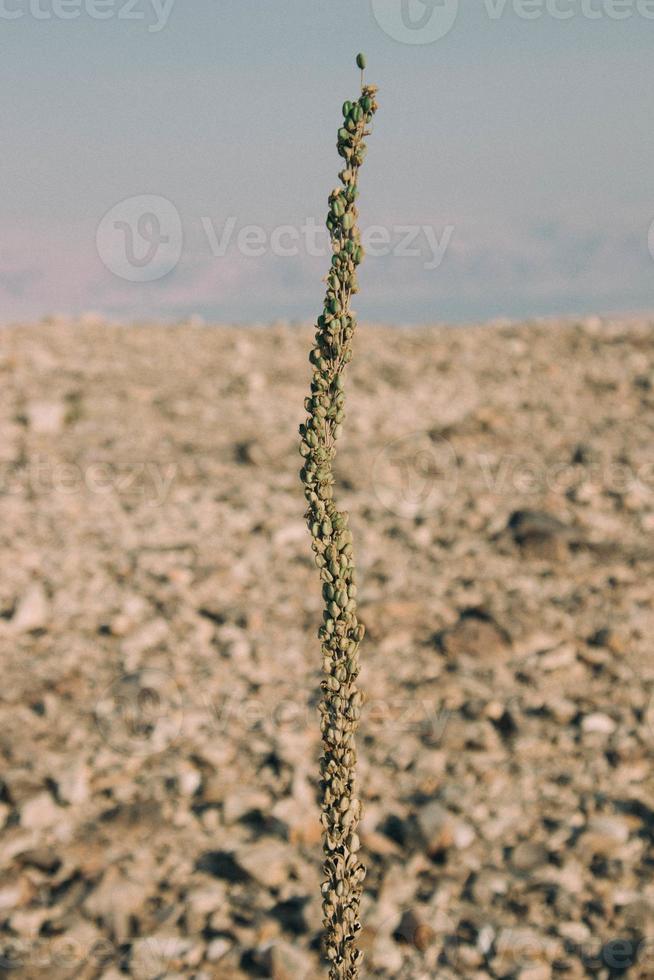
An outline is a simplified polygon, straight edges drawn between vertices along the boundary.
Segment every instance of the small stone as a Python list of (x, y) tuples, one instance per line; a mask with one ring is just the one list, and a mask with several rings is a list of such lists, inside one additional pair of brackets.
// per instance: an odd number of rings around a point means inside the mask
[(446, 808), (440, 802), (432, 801), (419, 809), (417, 816), (418, 825), (422, 835), (427, 853), (431, 855), (451, 846), (454, 840), (452, 820)]
[(31, 632), (42, 629), (47, 625), (49, 610), (49, 602), (43, 586), (39, 583), (33, 583), (23, 595), (18, 604), (15, 612), (11, 620), (11, 628), (13, 632), (18, 633)]
[(604, 647), (618, 655), (624, 655), (628, 649), (628, 645), (624, 636), (617, 631), (609, 627), (603, 627), (590, 636), (588, 641), (592, 646), (599, 647)]
[(412, 909), (404, 911), (396, 934), (404, 941), (410, 945), (423, 952), (434, 942), (436, 935), (434, 930), (416, 910)]
[(200, 787), (202, 780), (202, 776), (199, 770), (195, 766), (185, 762), (181, 762), (178, 766), (176, 772), (177, 785), (181, 796), (192, 798)]
[(32, 893), (31, 887), (28, 881), (25, 877), (16, 877), (10, 880), (5, 879), (0, 886), (0, 911), (7, 912), (19, 908), (28, 903)]
[(64, 803), (73, 804), (80, 804), (86, 801), (90, 796), (89, 777), (89, 768), (81, 762), (61, 771), (55, 778), (58, 798)]
[(546, 847), (543, 843), (528, 841), (522, 841), (514, 849), (511, 856), (511, 862), (519, 871), (530, 871), (547, 863), (548, 861), (548, 852)]
[(551, 968), (546, 964), (537, 964), (521, 969), (517, 975), (518, 980), (551, 980), (552, 975)]
[(17, 856), (17, 860), (24, 866), (29, 867), (33, 867), (47, 874), (52, 874), (56, 872), (61, 865), (61, 860), (57, 854), (52, 848), (42, 847), (38, 847), (20, 852)]
[(290, 861), (292, 853), (283, 842), (270, 839), (263, 839), (253, 844), (239, 848), (235, 854), (236, 863), (253, 879), (267, 888), (278, 888), (288, 881), (290, 876)]
[(119, 868), (112, 866), (105, 873), (100, 883), (84, 901), (84, 910), (91, 918), (99, 920), (108, 927), (117, 942), (125, 942), (132, 935), (133, 923), (138, 921), (145, 914), (147, 901), (150, 893), (155, 887), (155, 882), (145, 883), (129, 879)]
[(210, 942), (207, 948), (207, 958), (210, 962), (214, 962), (218, 961), (226, 955), (231, 949), (233, 945), (231, 941), (223, 937), (218, 937)]
[(619, 852), (630, 836), (630, 827), (625, 818), (608, 816), (595, 816), (590, 819), (584, 832), (579, 839), (579, 846), (583, 853), (589, 856), (595, 854), (606, 856), (610, 856)]
[(435, 638), (436, 643), (449, 657), (455, 659), (465, 655), (485, 662), (508, 659), (511, 654), (510, 637), (484, 609), (471, 608), (463, 611), (455, 625), (440, 632)]
[(125, 655), (134, 662), (144, 653), (165, 643), (169, 636), (169, 626), (163, 618), (156, 618), (140, 627), (124, 641), (123, 648)]
[(270, 806), (270, 798), (267, 793), (253, 787), (234, 788), (228, 791), (223, 802), (223, 819), (225, 824), (229, 826), (237, 822), (249, 813), (256, 810), (267, 811)]
[(32, 431), (38, 434), (58, 434), (64, 426), (66, 414), (66, 404), (59, 402), (35, 401), (28, 404), (26, 412), (29, 426)]
[(576, 656), (576, 649), (575, 644), (564, 644), (539, 656), (538, 664), (540, 668), (546, 671), (552, 671), (569, 666), (575, 662)]
[(154, 980), (163, 975), (169, 976), (173, 970), (178, 970), (181, 965), (184, 956), (192, 946), (192, 940), (176, 935), (156, 934), (135, 939), (132, 943), (130, 958), (130, 975), (138, 980)]
[(20, 814), (20, 823), (24, 828), (36, 830), (43, 830), (53, 827), (62, 816), (62, 811), (55, 802), (49, 792), (44, 791), (26, 801), (22, 806)]
[(306, 980), (311, 974), (313, 967), (312, 959), (306, 951), (296, 946), (292, 946), (286, 942), (278, 941), (271, 945), (265, 952), (263, 959), (267, 974), (272, 980)]
[(386, 971), (388, 976), (398, 976), (403, 965), (404, 957), (400, 946), (389, 937), (381, 935), (374, 939), (369, 955), (366, 959), (372, 967)]
[(568, 545), (571, 534), (571, 529), (561, 521), (553, 515), (543, 511), (517, 510), (512, 513), (507, 524), (507, 528), (516, 543), (526, 555), (530, 557), (554, 560), (564, 559), (568, 553)]
[(579, 945), (586, 942), (589, 938), (591, 933), (588, 927), (585, 923), (581, 922), (570, 921), (557, 924), (557, 930), (559, 934), (573, 943)]
[(588, 715), (583, 718), (581, 725), (583, 731), (587, 733), (599, 733), (609, 735), (615, 731), (617, 726), (614, 720), (604, 713), (597, 712)]
[(470, 824), (463, 822), (455, 824), (453, 836), (454, 845), (457, 849), (462, 850), (470, 846), (476, 838), (476, 833), (474, 829)]
[(187, 926), (190, 933), (196, 935), (202, 933), (210, 916), (217, 910), (224, 908), (227, 902), (227, 894), (226, 885), (220, 881), (215, 881), (206, 886), (193, 889), (186, 894), (185, 903)]

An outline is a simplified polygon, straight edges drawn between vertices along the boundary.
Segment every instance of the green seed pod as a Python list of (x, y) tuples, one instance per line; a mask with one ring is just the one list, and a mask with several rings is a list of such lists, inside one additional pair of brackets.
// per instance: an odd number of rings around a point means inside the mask
[(351, 229), (354, 223), (354, 217), (351, 211), (347, 211), (343, 216), (341, 221), (342, 227), (346, 230)]
[(349, 101), (345, 101), (343, 104), (342, 110), (343, 116), (347, 116), (350, 112), (352, 108), (353, 104)]
[(363, 71), (366, 67), (366, 59), (364, 53), (358, 53), (356, 57), (356, 63), (358, 67)]
[(360, 101), (361, 108), (363, 109), (364, 113), (369, 113), (372, 107), (372, 99), (368, 96), (363, 96)]

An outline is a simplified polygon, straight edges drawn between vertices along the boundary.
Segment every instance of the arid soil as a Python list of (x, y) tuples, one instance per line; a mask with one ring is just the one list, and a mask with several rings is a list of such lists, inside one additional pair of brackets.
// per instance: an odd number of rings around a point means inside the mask
[[(90, 322), (16, 326), (0, 331), (0, 663), (0, 975), (51, 979), (262, 978), (301, 980), (326, 976), (319, 957), (321, 856), (317, 801), (320, 588), (303, 516), (297, 429), (309, 380), (309, 327), (106, 326)], [(347, 415), (337, 463), (340, 499), (350, 511), (359, 569), (366, 703), (359, 740), (366, 884), (363, 938), (367, 977), (523, 980), (654, 976), (654, 322), (590, 319), (580, 322), (421, 329), (360, 328), (347, 385)]]

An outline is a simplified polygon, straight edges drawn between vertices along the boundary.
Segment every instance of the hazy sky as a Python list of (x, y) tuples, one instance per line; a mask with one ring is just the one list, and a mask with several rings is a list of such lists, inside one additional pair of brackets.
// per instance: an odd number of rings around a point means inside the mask
[(0, 116), (4, 136), (0, 168), (0, 321), (93, 310), (123, 319), (147, 316), (175, 319), (194, 313), (223, 322), (314, 317), (321, 302), (327, 251), (323, 228), (326, 200), (339, 168), (335, 139), (342, 100), (358, 92), (355, 52), (367, 52), (368, 80), (380, 86), (380, 108), (362, 177), (361, 222), (372, 238), (356, 305), (360, 318), (413, 322), (654, 308), (654, 262), (647, 245), (654, 214), (654, 0), (468, 0), (266, 0), (0, 0)]

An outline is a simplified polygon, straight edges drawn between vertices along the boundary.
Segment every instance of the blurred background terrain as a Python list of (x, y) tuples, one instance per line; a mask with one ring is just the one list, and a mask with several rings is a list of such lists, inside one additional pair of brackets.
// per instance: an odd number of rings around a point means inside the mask
[[(108, 325), (90, 318), (4, 328), (0, 356), (1, 654), (0, 721), (0, 972), (27, 978), (272, 978), (299, 980), (318, 976), (320, 851), (317, 792), (320, 591), (304, 520), (297, 429), (309, 378), (310, 328), (281, 325), (258, 329)], [(347, 418), (337, 463), (341, 500), (350, 512), (360, 573), (365, 706), (359, 740), (367, 877), (364, 913), (368, 976), (530, 980), (654, 975), (653, 579), (654, 571), (654, 335), (650, 319), (593, 319), (452, 329), (361, 327), (347, 384)]]

